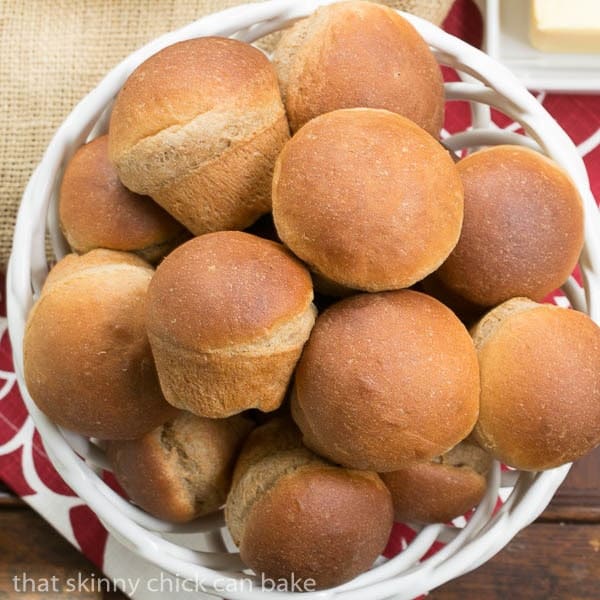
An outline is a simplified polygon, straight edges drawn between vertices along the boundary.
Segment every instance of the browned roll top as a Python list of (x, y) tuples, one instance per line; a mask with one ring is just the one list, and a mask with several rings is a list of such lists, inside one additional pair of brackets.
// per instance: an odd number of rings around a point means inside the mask
[(454, 247), (459, 238), (463, 212), (463, 193), (459, 174), (450, 156), (436, 140), (409, 120), (388, 111), (368, 109), (351, 109), (332, 112), (310, 121), (286, 144), (278, 159), (273, 180), (273, 211), (276, 228), (282, 241), (318, 274), (338, 285), (368, 291), (379, 291), (408, 287), (438, 268)]
[(125, 186), (138, 193), (149, 195), (196, 235), (224, 229), (244, 229), (271, 208), (270, 186), (274, 162), (289, 133), (274, 68), (262, 52), (248, 44), (228, 38), (203, 37), (177, 43), (162, 50), (141, 64), (126, 81), (115, 102), (109, 127), (110, 155)]
[(491, 456), (470, 440), (465, 440), (443, 455), (432, 460), (415, 463), (400, 470), (381, 474), (382, 479), (391, 493), (394, 506), (395, 520), (400, 522), (413, 521), (429, 523), (447, 522), (466, 513), (481, 501), (486, 491), (486, 478), (492, 463)]
[(105, 439), (130, 439), (138, 437), (158, 426), (172, 416), (174, 410), (165, 401), (160, 389), (144, 323), (144, 301), (153, 270), (147, 263), (131, 254), (105, 250), (94, 250), (82, 256), (69, 255), (60, 261), (48, 277), (39, 299), (29, 314), (24, 337), (24, 364), (27, 387), (36, 404), (57, 424), (87, 436)]
[(480, 445), (506, 464), (524, 470), (543, 470), (573, 461), (600, 444), (600, 328), (587, 316), (582, 313), (549, 305), (541, 305), (525, 298), (515, 298), (502, 304), (487, 314), (472, 331), (478, 352), (481, 375), (481, 410), (474, 434)]
[(158, 268), (149, 289), (146, 322), (162, 388), (168, 401), (176, 406), (206, 417), (225, 417), (249, 408), (272, 411), (281, 404), (295, 365), (314, 322), (315, 312), (310, 275), (301, 263), (279, 244), (240, 232), (219, 232), (198, 237), (181, 246), (167, 257)]
[(323, 588), (339, 585), (369, 568), (386, 545), (392, 526), (392, 504), (389, 492), (375, 473), (345, 469), (331, 465), (302, 446), (299, 433), (290, 421), (276, 419), (257, 429), (251, 434), (243, 449), (234, 473), (233, 485), (226, 504), (226, 521), (234, 540), (240, 548), (241, 557), (253, 570), (275, 580), (294, 578), (297, 582)]
[(549, 159), (532, 150), (518, 146), (498, 146), (476, 152), (462, 159), (457, 165), (465, 189), (464, 222), (458, 243), (436, 275), (447, 288), (474, 303), (484, 306), (492, 306), (516, 296), (529, 297), (538, 301), (564, 283), (576, 265), (584, 240), (582, 203), (576, 188), (566, 172)]
[(108, 137), (104, 135), (80, 147), (68, 164), (61, 184), (59, 206), (61, 228), (71, 248), (78, 253), (84, 253), (96, 248), (102, 248), (134, 252), (151, 263), (165, 255), (184, 236), (184, 228), (150, 198), (137, 195), (123, 186), (114, 167), (108, 157)]
[(274, 60), (291, 128), (294, 132), (314, 117), (337, 109), (362, 107), (387, 109), (407, 117), (436, 137), (442, 126), (444, 115), (444, 93), (441, 72), (436, 60), (425, 41), (406, 20), (389, 7), (369, 2), (351, 1), (320, 7), (309, 17), (301, 20), (284, 33), (274, 53)]
[(349, 467), (387, 472), (399, 469), (413, 462), (430, 459), (445, 453), (468, 435), (476, 422), (479, 404), (479, 374), (475, 349), (466, 329), (448, 309), (432, 297), (413, 291), (402, 291), (358, 295), (336, 303), (319, 316), (297, 367), (291, 413), (302, 432), (305, 445), (331, 460)]

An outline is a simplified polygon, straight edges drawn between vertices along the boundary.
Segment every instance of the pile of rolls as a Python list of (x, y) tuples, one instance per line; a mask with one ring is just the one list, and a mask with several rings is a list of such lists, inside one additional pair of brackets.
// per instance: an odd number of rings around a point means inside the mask
[(482, 499), (493, 458), (515, 468), (536, 471), (573, 461), (600, 443), (600, 330), (585, 314), (542, 303), (573, 271), (583, 245), (583, 204), (570, 177), (547, 157), (518, 146), (488, 147), (458, 159), (438, 141), (445, 111), (442, 72), (426, 43), (406, 20), (389, 8), (369, 2), (351, 1), (323, 7), (285, 31), (271, 60), (253, 46), (231, 39), (205, 37), (174, 44), (148, 59), (131, 74), (116, 99), (108, 133), (78, 148), (65, 170), (59, 200), (61, 227), (73, 251), (53, 268), (27, 322), (24, 344), (25, 379), (33, 400), (56, 424), (99, 441), (129, 499), (156, 517), (179, 523), (225, 508), (226, 523), (245, 563), (256, 573), (324, 588), (341, 584), (369, 568), (385, 548), (394, 520), (443, 523), (469, 511)]

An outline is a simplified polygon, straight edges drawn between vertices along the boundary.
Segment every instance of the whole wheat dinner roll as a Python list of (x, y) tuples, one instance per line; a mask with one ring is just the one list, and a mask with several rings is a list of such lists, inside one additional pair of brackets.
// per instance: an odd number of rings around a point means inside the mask
[(296, 363), (314, 322), (316, 310), (312, 304), (313, 294), (310, 274), (282, 245), (242, 232), (218, 232), (198, 237), (177, 248), (159, 266), (149, 288), (146, 319), (147, 328), (162, 388), (167, 400), (175, 406), (205, 417), (225, 417), (250, 408), (272, 411), (280, 406)]
[(481, 501), (486, 492), (486, 478), (492, 463), (491, 455), (469, 440), (465, 440), (443, 455), (428, 461), (415, 463), (400, 470), (381, 474), (382, 479), (392, 494), (395, 520), (400, 522), (411, 521), (430, 523), (447, 522), (466, 513)]
[(287, 143), (278, 159), (273, 180), (273, 215), (278, 234), (284, 243), (319, 275), (345, 287), (369, 291), (378, 291), (408, 287), (438, 268), (458, 242), (463, 212), (463, 190), (458, 171), (447, 151), (426, 132), (407, 119), (389, 111), (369, 109), (346, 109), (332, 112), (310, 121)]
[(274, 162), (289, 134), (274, 68), (262, 52), (246, 43), (227, 38), (205, 37), (177, 43), (162, 50), (147, 60), (132, 73), (117, 97), (110, 121), (109, 151), (123, 184), (136, 193), (149, 195), (196, 235), (224, 229), (244, 229), (271, 208), (270, 188)]
[(469, 434), (477, 419), (479, 400), (479, 374), (475, 349), (466, 329), (450, 310), (432, 297), (414, 291), (402, 291), (357, 295), (334, 304), (319, 316), (297, 367), (291, 405), (293, 418), (302, 431), (304, 443), (311, 449), (332, 461), (348, 467), (386, 472), (402, 468), (413, 462), (432, 459), (447, 452)]
[(289, 421), (276, 419), (251, 432), (235, 468), (233, 483), (225, 508), (226, 521), (234, 541), (239, 546), (242, 560), (257, 573), (274, 580), (294, 580), (306, 591), (339, 585), (368, 569), (385, 548), (393, 523), (393, 510), (390, 494), (376, 473), (339, 468), (324, 461), (302, 446), (299, 433)]
[(516, 296), (526, 296), (538, 301), (565, 282), (574, 268), (583, 245), (583, 211), (581, 199), (571, 179), (559, 166), (539, 153), (523, 147), (506, 145), (484, 149), (462, 159), (457, 165), (465, 190), (464, 221), (459, 243), (435, 275), (451, 290), (478, 305), (492, 306)]
[(585, 314), (551, 305), (539, 304), (525, 298), (515, 298), (504, 303), (487, 314), (472, 331), (478, 354), (481, 374), (481, 409), (474, 435), (479, 444), (501, 461), (516, 468), (535, 471), (552, 468), (576, 459), (600, 444), (600, 328)]
[(150, 198), (137, 195), (125, 188), (118, 178), (117, 172), (108, 157), (108, 136), (104, 135), (80, 147), (67, 165), (60, 189), (59, 210), (61, 228), (70, 246), (75, 252), (84, 253), (96, 248), (102, 248), (134, 252), (150, 262), (155, 262), (171, 250), (183, 238), (184, 228)]
[(107, 456), (118, 481), (131, 499), (142, 508), (156, 517), (173, 522), (185, 522), (215, 511), (224, 505), (229, 490), (234, 463), (243, 441), (253, 426), (252, 421), (243, 416), (238, 415), (225, 419), (207, 419), (182, 411), (176, 417), (139, 439), (112, 441), (107, 444)]
[(81, 256), (69, 255), (62, 259), (50, 273), (39, 298), (28, 316), (24, 338), (24, 373), (28, 390), (38, 407), (56, 424), (90, 437), (105, 439), (132, 439), (147, 433), (170, 418), (174, 412), (161, 393), (144, 323), (144, 301), (153, 270), (147, 263), (132, 254), (99, 249)]
[(444, 113), (444, 92), (441, 71), (427, 44), (411, 25), (391, 8), (370, 2), (350, 1), (321, 7), (311, 16), (298, 22), (281, 37), (273, 58), (292, 131), (298, 130), (302, 125), (318, 115), (342, 108), (366, 107), (387, 109), (407, 117), (437, 137), (443, 123)]

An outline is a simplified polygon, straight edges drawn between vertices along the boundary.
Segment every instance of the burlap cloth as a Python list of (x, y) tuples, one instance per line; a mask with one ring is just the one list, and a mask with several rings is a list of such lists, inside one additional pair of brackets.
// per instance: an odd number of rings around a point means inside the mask
[[(162, 33), (181, 26), (208, 13), (239, 4), (237, 0), (0, 0), (0, 269), (4, 270), (9, 256), (17, 208), (26, 183), (55, 130), (78, 101), (95, 86), (107, 71), (133, 50)], [(454, 0), (390, 0), (389, 4), (399, 7), (440, 24)]]

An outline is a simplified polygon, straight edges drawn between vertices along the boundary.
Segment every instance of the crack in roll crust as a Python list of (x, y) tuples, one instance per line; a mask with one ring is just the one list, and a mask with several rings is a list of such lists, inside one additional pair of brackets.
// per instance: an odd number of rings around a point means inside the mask
[(301, 263), (279, 244), (240, 232), (219, 232), (198, 237), (178, 248), (158, 268), (149, 290), (146, 318), (148, 333), (165, 397), (173, 405), (206, 417), (223, 417), (251, 408), (274, 411), (282, 402), (293, 370), (316, 317), (310, 275)]
[(274, 411), (281, 405), (292, 372), (300, 356), (304, 344), (315, 321), (316, 311), (311, 304), (302, 314), (251, 344), (231, 345), (225, 348), (209, 348), (191, 350), (149, 333), (162, 388), (166, 399), (174, 406), (208, 417), (218, 418), (236, 413), (249, 408), (256, 408), (266, 412)]
[(179, 43), (166, 48), (143, 63), (130, 77), (117, 98), (110, 124), (110, 154), (124, 184), (134, 192), (148, 194), (196, 235), (216, 230), (245, 228), (270, 209), (270, 181), (276, 156), (290, 135), (273, 67), (261, 52), (247, 44), (226, 38), (206, 37)]
[(375, 473), (345, 469), (332, 465), (302, 446), (300, 433), (289, 419), (277, 418), (252, 432), (241, 453), (234, 472), (232, 489), (228, 497), (225, 512), (226, 522), (245, 562), (256, 572), (274, 578), (314, 579), (318, 588), (332, 587), (350, 579), (369, 568), (385, 546), (392, 526), (392, 507), (390, 493)]

